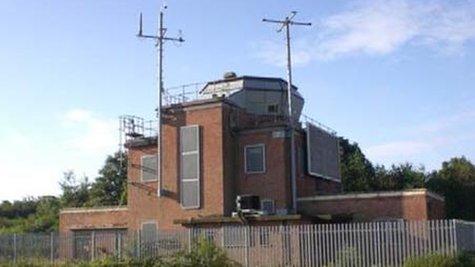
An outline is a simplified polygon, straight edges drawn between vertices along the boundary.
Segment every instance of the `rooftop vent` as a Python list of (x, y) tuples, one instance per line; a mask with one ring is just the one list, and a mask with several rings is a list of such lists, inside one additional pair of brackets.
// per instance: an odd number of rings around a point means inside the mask
[(229, 71), (231, 72), (225, 72), (223, 76), (223, 77), (225, 80), (230, 79), (236, 78), (237, 76), (235, 72)]

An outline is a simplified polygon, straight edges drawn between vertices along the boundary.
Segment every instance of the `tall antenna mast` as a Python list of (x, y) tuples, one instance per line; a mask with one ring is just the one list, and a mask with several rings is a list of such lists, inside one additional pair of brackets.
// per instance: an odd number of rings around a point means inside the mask
[(290, 25), (311, 26), (311, 23), (301, 22), (297, 22), (292, 20), (298, 12), (292, 11), (290, 15), (283, 20), (278, 20), (264, 19), (261, 21), (271, 23), (280, 24), (280, 28), (276, 32), (281, 32), (285, 27), (286, 33), (286, 42), (287, 64), (287, 90), (288, 112), (288, 120), (290, 136), (290, 151), (291, 157), (290, 172), (290, 176), (292, 191), (292, 210), (295, 214), (297, 211), (297, 197), (296, 174), (295, 149), (294, 122), (293, 120), (292, 101), (292, 80), (291, 57), (290, 34)]
[(185, 41), (180, 37), (177, 38), (167, 37), (166, 34), (167, 29), (163, 25), (164, 10), (168, 7), (165, 4), (160, 11), (159, 20), (159, 26), (157, 35), (149, 35), (143, 34), (142, 13), (140, 13), (139, 26), (139, 31), (136, 37), (147, 39), (152, 39), (156, 41), (156, 47), (158, 47), (158, 97), (157, 120), (157, 172), (158, 188), (157, 193), (159, 197), (162, 195), (162, 155), (162, 124), (161, 120), (162, 106), (163, 80), (163, 45), (165, 41), (179, 42), (180, 43)]

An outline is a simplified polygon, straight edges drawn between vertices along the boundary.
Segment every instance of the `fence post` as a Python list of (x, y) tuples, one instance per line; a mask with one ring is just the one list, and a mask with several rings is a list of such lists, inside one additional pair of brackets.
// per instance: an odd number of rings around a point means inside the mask
[(94, 261), (95, 259), (95, 242), (96, 240), (95, 236), (95, 232), (93, 229), (91, 236), (91, 261)]
[(122, 243), (122, 236), (120, 232), (118, 231), (116, 231), (115, 234), (115, 247), (116, 253), (115, 253), (117, 258), (120, 259), (121, 259), (122, 249), (121, 245)]
[(453, 246), (453, 253), (452, 255), (456, 254), (458, 252), (458, 248), (457, 231), (457, 221), (456, 219), (452, 219), (451, 221), (453, 226), (452, 230)]
[(140, 230), (137, 230), (137, 237), (136, 248), (137, 258), (140, 259), (141, 257), (141, 235)]
[(191, 252), (192, 244), (192, 227), (188, 228), (188, 251)]
[(50, 235), (50, 262), (53, 263), (54, 261), (54, 232), (51, 232)]
[(17, 253), (16, 249), (17, 251), (17, 246), (16, 241), (17, 243), (17, 237), (15, 232), (13, 235), (13, 263), (16, 264)]
[(250, 226), (246, 226), (244, 227), (245, 233), (245, 266), (248, 267), (250, 266), (249, 258), (250, 254), (249, 252), (250, 246)]

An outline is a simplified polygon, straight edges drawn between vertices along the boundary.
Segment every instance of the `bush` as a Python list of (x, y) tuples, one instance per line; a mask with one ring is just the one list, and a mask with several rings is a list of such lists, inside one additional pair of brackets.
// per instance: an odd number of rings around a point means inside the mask
[(239, 266), (239, 264), (233, 261), (227, 257), (225, 251), (215, 245), (215, 244), (204, 239), (201, 239), (195, 243), (192, 250), (188, 252), (184, 252), (176, 254), (167, 261), (163, 262), (163, 266), (176, 267), (208, 267), (224, 267)]
[(441, 254), (430, 254), (419, 257), (408, 259), (403, 266), (408, 267), (471, 267), (475, 266), (475, 259), (474, 255), (466, 254), (460, 254), (456, 256), (453, 256)]
[(46, 260), (30, 259), (32, 260), (21, 260), (14, 264), (10, 262), (0, 263), (0, 267), (41, 267), (45, 266), (56, 267), (196, 267), (230, 267), (239, 266), (239, 264), (229, 259), (226, 254), (225, 251), (215, 245), (214, 244), (203, 239), (196, 242), (193, 246), (192, 250), (187, 252), (180, 252), (172, 256), (157, 258), (148, 258), (138, 259), (130, 258), (121, 260), (114, 258), (106, 258), (90, 262), (84, 262), (80, 261), (76, 262), (56, 262), (53, 264)]

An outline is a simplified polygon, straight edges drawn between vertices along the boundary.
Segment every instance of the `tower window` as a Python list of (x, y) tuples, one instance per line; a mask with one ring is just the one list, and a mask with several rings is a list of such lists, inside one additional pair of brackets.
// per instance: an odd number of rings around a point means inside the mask
[(254, 145), (249, 145), (245, 147), (245, 172), (250, 174), (255, 173), (264, 173), (265, 171), (265, 145), (263, 144), (258, 144)]
[(267, 108), (267, 112), (270, 113), (278, 113), (278, 105), (276, 104), (270, 104), (272, 105), (268, 105)]

